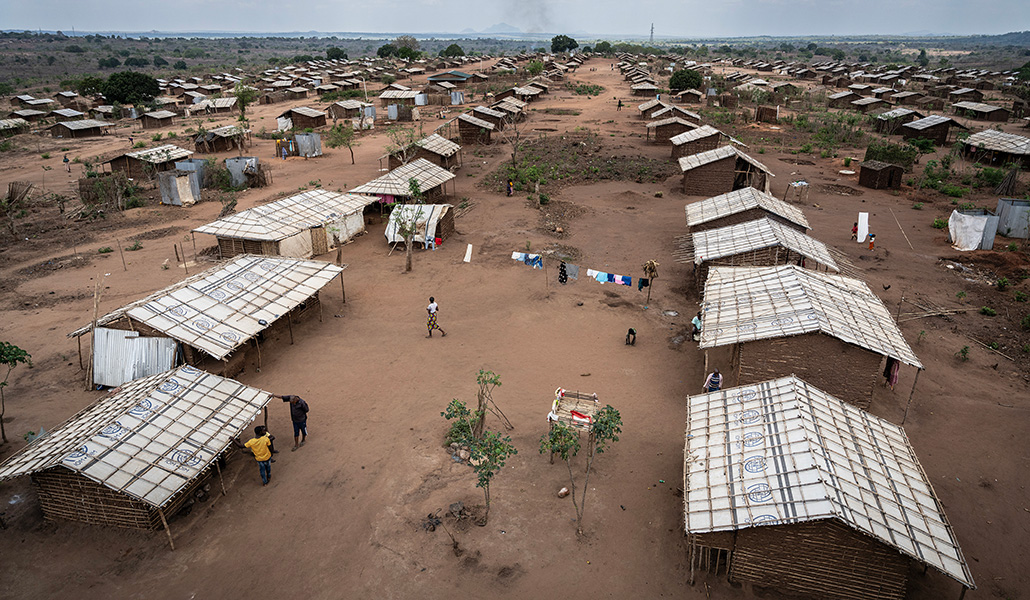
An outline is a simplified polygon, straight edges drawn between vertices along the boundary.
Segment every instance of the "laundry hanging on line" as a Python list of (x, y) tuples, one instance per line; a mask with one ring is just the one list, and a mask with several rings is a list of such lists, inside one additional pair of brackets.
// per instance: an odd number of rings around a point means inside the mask
[(542, 257), (538, 254), (532, 254), (516, 252), (512, 252), (512, 259), (519, 261), (536, 269), (543, 269)]

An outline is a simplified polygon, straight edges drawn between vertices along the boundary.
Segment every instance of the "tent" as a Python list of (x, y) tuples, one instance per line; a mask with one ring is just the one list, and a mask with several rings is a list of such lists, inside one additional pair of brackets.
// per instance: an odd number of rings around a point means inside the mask
[[(453, 206), (449, 204), (437, 204), (433, 205), (419, 204), (411, 204), (407, 205), (395, 205), (391, 213), (385, 232), (385, 236), (389, 244), (404, 243), (404, 237), (400, 231), (402, 222), (409, 222), (413, 220), (416, 222), (416, 233), (413, 241), (424, 244), (426, 239), (434, 239), (438, 237), (444, 240), (453, 228)], [(445, 226), (446, 221), (450, 223), (449, 227)]]
[(949, 219), (949, 228), (948, 241), (952, 243), (954, 248), (961, 251), (984, 250), (993, 250), (994, 241), (1000, 218), (984, 208), (960, 211), (954, 209)]

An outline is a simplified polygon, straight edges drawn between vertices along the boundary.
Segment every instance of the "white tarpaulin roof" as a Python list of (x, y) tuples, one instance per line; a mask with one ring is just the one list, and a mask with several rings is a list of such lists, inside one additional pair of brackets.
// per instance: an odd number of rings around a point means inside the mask
[(704, 349), (743, 342), (820, 332), (879, 354), (891, 357), (921, 369), (922, 365), (906, 341), (888, 310), (864, 282), (843, 276), (813, 271), (793, 265), (774, 267), (711, 267), (704, 290), (702, 329), (700, 347)]
[(52, 432), (25, 447), (0, 465), (0, 481), (61, 466), (76, 472), (105, 486), (160, 509), (203, 471), (259, 414), (272, 397), (270, 393), (184, 365), (177, 369), (126, 383), (119, 392), (101, 399), (71, 418)]
[(975, 585), (953, 531), (903, 429), (840, 400), (792, 376), (757, 384), (689, 397), (685, 453), (684, 485), (685, 531), (696, 534), (832, 518), (954, 578), (972, 589)]
[[(268, 256), (240, 255), (224, 263), (123, 307), (100, 318), (96, 324), (103, 325), (115, 321), (127, 314), (133, 319), (219, 359), (223, 359), (291, 310), (307, 300), (343, 271), (340, 267), (325, 262)], [(74, 337), (87, 333), (92, 326), (88, 325), (68, 335)]]
[(835, 271), (840, 270), (825, 244), (805, 234), (766, 217), (757, 220), (693, 233), (692, 238), (695, 264), (779, 245), (818, 262)]
[(337, 221), (349, 214), (363, 211), (365, 207), (375, 201), (373, 197), (339, 193), (319, 189), (308, 191), (264, 205), (258, 206), (215, 221), (197, 228), (192, 231), (222, 237), (263, 241), (278, 241), (309, 229)]
[(424, 193), (455, 178), (453, 173), (425, 159), (419, 158), (349, 191), (357, 194), (405, 196), (411, 196), (409, 180), (414, 179), (419, 183), (420, 190)]
[(760, 208), (806, 228), (810, 228), (808, 221), (800, 209), (752, 187), (747, 187), (701, 201), (689, 204), (685, 206), (687, 226), (691, 227), (755, 208)]

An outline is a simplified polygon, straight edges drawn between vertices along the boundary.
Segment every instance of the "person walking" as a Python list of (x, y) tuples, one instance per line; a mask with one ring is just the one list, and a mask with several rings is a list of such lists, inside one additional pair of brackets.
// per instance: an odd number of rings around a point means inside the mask
[(852, 228), (851, 233), (851, 240), (856, 241), (857, 241), (858, 224), (859, 223), (855, 222)]
[(305, 443), (307, 434), (306, 422), (309, 409), (308, 404), (300, 397), (296, 395), (273, 395), (272, 398), (278, 398), (290, 404), (290, 412), (293, 425), (294, 435), (294, 446), (290, 451), (295, 451)]
[(264, 485), (267, 485), (271, 479), (271, 466), (272, 454), (271, 445), (274, 438), (263, 425), (255, 427), (255, 437), (248, 441), (242, 446), (251, 450), (259, 467), (259, 472)]
[(619, 99), (617, 105), (617, 111), (621, 111), (624, 105), (621, 99)]
[(429, 297), (430, 303), (426, 308), (428, 315), (427, 325), (428, 333), (427, 338), (431, 338), (433, 330), (440, 330), (442, 338), (446, 336), (445, 331), (440, 328), (437, 322), (438, 305), (433, 297)]
[(67, 171), (70, 175), (71, 169), (70, 165), (71, 163), (67, 155), (68, 154), (65, 154), (63, 159), (63, 163), (65, 164)]
[(875, 234), (871, 233), (870, 232), (868, 236), (869, 242), (868, 247), (869, 251), (873, 251), (874, 250), (875, 242)]
[(703, 391), (708, 392), (713, 392), (721, 389), (722, 377), (718, 368), (715, 368), (712, 373), (709, 374), (703, 386)]

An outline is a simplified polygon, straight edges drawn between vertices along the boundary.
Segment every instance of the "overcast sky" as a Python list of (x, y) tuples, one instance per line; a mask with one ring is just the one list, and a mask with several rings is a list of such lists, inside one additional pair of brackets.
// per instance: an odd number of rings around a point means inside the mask
[(1026, 0), (997, 0), (971, 3), (965, 0), (939, 0), (932, 2), (909, 0), (869, 0), (854, 2), (839, 0), (551, 0), (368, 0), (356, 2), (317, 0), (110, 0), (0, 0), (0, 29), (31, 29), (144, 32), (148, 31), (323, 32), (459, 32), (467, 28), (479, 31), (502, 22), (529, 32), (579, 33), (646, 36), (653, 20), (656, 36), (686, 37), (887, 34), (918, 32), (966, 34), (994, 34), (1030, 29), (1030, 12)]

